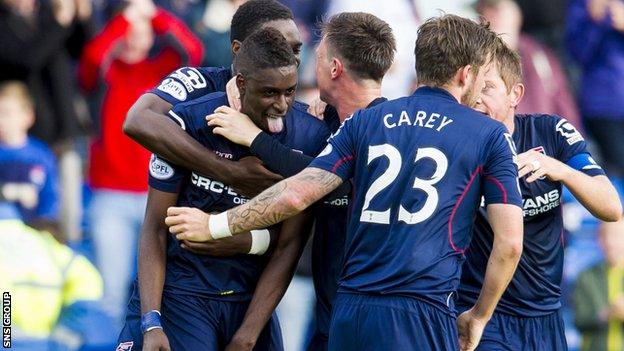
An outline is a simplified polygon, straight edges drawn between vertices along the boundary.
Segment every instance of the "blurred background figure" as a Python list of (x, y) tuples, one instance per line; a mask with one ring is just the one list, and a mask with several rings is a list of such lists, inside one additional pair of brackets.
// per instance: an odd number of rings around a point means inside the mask
[(226, 67), (231, 65), (231, 53), (230, 26), (231, 18), (238, 8), (246, 0), (212, 0), (206, 2), (204, 6), (195, 12), (195, 16), (202, 15), (198, 18), (190, 18), (193, 28), (200, 38), (205, 46), (204, 58), (201, 66), (218, 67)]
[(581, 125), (578, 111), (570, 90), (570, 86), (562, 66), (553, 51), (527, 34), (522, 32), (523, 16), (518, 4), (512, 0), (479, 0), (476, 4), (477, 11), (484, 19), (490, 23), (491, 29), (497, 33), (501, 34), (506, 43), (520, 54), (522, 62), (523, 81), (525, 86), (525, 94), (517, 109), (517, 113), (538, 113), (555, 114), (566, 118), (575, 126)]
[(76, 97), (75, 80), (70, 62), (71, 54), (79, 55), (85, 40), (90, 35), (91, 0), (53, 0), (49, 1), (27, 0), (0, 0), (0, 42), (2, 46), (0, 53), (0, 81), (17, 80), (26, 83), (36, 103), (36, 121), (32, 129), (32, 134), (46, 143), (53, 144), (70, 140), (83, 133), (74, 105)]
[(92, 14), (92, 0), (0, 0), (0, 43), (3, 47), (0, 51), (0, 81), (17, 80), (26, 83), (35, 103), (36, 121), (32, 126), (31, 133), (40, 140), (50, 145), (60, 160), (60, 169), (62, 184), (60, 211), (63, 231), (72, 238), (76, 238), (79, 232), (81, 167), (80, 158), (75, 150), (78, 138), (83, 135), (89, 123), (88, 113), (82, 98), (77, 92), (72, 62), (79, 56), (85, 43), (93, 33)]
[(624, 346), (624, 221), (612, 223), (602, 223), (599, 232), (599, 239), (604, 255), (604, 261), (584, 271), (579, 275), (573, 295), (575, 310), (575, 322), (576, 326), (582, 334), (582, 351), (601, 351), (622, 350)]
[(151, 0), (132, 0), (127, 2), (122, 12), (111, 19), (97, 36), (86, 45), (79, 66), (78, 75), (80, 86), (98, 100), (99, 108), (96, 113), (100, 123), (99, 134), (91, 146), (88, 176), (90, 186), (93, 192), (88, 215), (95, 250), (96, 264), (104, 278), (104, 303), (117, 328), (121, 325), (131, 279), (136, 269), (136, 249), (139, 230), (144, 216), (146, 199), (149, 152), (123, 134), (122, 123), (129, 108), (141, 94), (157, 85), (167, 74), (181, 66), (196, 66), (201, 62), (202, 44), (184, 23), (169, 13), (156, 7)]
[(563, 44), (565, 21), (566, 10), (569, 0), (551, 0), (547, 1), (539, 0), (516, 0), (523, 14), (522, 32), (530, 35), (553, 51), (561, 59), (565, 50)]
[(624, 174), (624, 104), (624, 3), (620, 0), (572, 0), (568, 10), (566, 32), (566, 44), (573, 57), (581, 67), (582, 77), (579, 102), (585, 126), (596, 142), (604, 159), (603, 163), (609, 175), (621, 178)]
[(75, 350), (89, 343), (94, 350), (103, 345), (111, 347), (110, 341), (111, 333), (107, 331), (107, 325), (111, 323), (103, 318), (98, 302), (102, 295), (102, 280), (96, 269), (87, 259), (56, 240), (50, 233), (29, 227), (19, 219), (20, 210), (13, 204), (0, 196), (0, 263), (0, 291), (11, 293), (11, 305), (12, 349), (33, 351), (44, 350)]
[(59, 205), (58, 182), (58, 177), (55, 157), (47, 145), (40, 141), (28, 136), (28, 131), (35, 122), (35, 109), (33, 100), (29, 93), (26, 85), (18, 81), (5, 81), (0, 83), (0, 192), (4, 198), (14, 204), (19, 212), (20, 218), (30, 226), (51, 231), (58, 234)]

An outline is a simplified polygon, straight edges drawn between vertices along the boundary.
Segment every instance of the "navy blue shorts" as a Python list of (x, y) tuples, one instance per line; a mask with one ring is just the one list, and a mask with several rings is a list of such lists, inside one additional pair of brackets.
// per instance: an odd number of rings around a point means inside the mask
[(408, 350), (426, 351), (431, 350), (459, 350), (457, 334), (456, 319), (450, 312), (446, 312), (432, 304), (408, 297), (384, 296), (376, 296), (339, 293), (334, 304), (329, 339), (329, 350), (344, 351), (352, 350), (356, 351), (367, 350), (383, 351)]
[[(505, 350), (514, 351), (518, 350), (529, 351), (564, 351), (568, 349), (565, 334), (565, 329), (560, 309), (548, 315), (535, 317), (522, 317), (501, 313), (494, 313), (491, 319), (486, 326), (479, 345), (476, 351)], [(460, 307), (461, 310), (465, 310), (465, 307)]]
[[(243, 321), (249, 302), (226, 301), (164, 292), (161, 305), (163, 331), (167, 335), (172, 351), (210, 351), (223, 350), (226, 346)], [(141, 350), (143, 338), (140, 328), (140, 302), (136, 288), (128, 305), (125, 324), (118, 338), (118, 345), (126, 348), (131, 345), (133, 350)], [(254, 351), (283, 351), (282, 336), (277, 316), (274, 314), (260, 335), (255, 347)]]

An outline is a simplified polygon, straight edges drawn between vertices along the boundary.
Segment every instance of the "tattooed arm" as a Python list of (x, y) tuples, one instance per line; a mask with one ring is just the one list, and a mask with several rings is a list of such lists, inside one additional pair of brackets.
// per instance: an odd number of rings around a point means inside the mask
[[(254, 229), (265, 228), (282, 221), (300, 212), (339, 186), (343, 182), (340, 177), (330, 172), (318, 168), (308, 167), (298, 174), (282, 181), (269, 188), (245, 204), (226, 211), (230, 232), (236, 234)], [(214, 240), (208, 228), (210, 216), (198, 209), (188, 208), (170, 207), (166, 221), (171, 233), (176, 235), (178, 240), (201, 241)]]

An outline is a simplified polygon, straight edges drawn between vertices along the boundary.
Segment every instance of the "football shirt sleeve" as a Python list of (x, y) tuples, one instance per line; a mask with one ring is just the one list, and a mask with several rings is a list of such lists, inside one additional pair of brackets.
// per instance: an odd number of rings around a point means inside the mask
[(352, 177), (356, 154), (355, 134), (355, 123), (359, 120), (358, 116), (365, 112), (360, 110), (344, 122), (342, 126), (337, 130), (335, 134), (330, 137), (326, 146), (310, 164), (309, 167), (319, 168), (337, 175), (344, 181)]
[(552, 133), (554, 140), (555, 149), (557, 150), (556, 158), (562, 162), (573, 168), (590, 176), (605, 175), (604, 171), (595, 161), (591, 156), (587, 149), (587, 143), (579, 131), (569, 122), (564, 118), (553, 116), (552, 121), (547, 132)]
[(482, 190), (485, 200), (486, 205), (495, 203), (512, 204), (521, 207), (522, 201), (519, 188), (517, 167), (513, 160), (516, 153), (514, 144), (511, 136), (502, 126), (495, 130), (491, 137), (490, 147), (486, 150), (485, 159), (483, 166), (483, 175)]
[(183, 67), (171, 73), (155, 88), (149, 91), (154, 94), (173, 105), (182, 102), (192, 100), (216, 91), (216, 87), (213, 81), (208, 77), (202, 74), (198, 69), (190, 67)]
[[(150, 159), (149, 168), (149, 176), (148, 183), (150, 187), (161, 191), (174, 193), (179, 191), (183, 181), (189, 174), (188, 170), (176, 165), (174, 165), (154, 153)], [(189, 111), (185, 104), (179, 104), (169, 111), (168, 116), (190, 135), (195, 138), (193, 119), (189, 114)]]

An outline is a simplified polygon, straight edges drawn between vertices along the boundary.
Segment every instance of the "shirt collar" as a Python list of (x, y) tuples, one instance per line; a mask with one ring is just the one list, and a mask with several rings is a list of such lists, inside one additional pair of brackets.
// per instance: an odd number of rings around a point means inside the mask
[(415, 91), (413, 95), (418, 95), (435, 96), (443, 98), (454, 101), (454, 102), (458, 103), (457, 99), (446, 90), (441, 88), (435, 87), (425, 86), (421, 86), (423, 87), (420, 87)]

